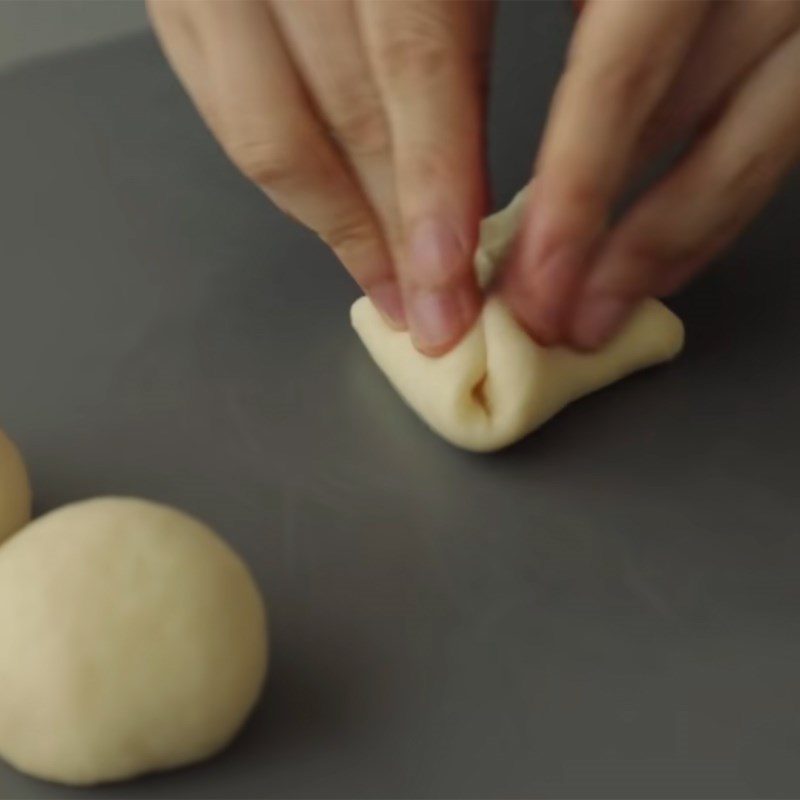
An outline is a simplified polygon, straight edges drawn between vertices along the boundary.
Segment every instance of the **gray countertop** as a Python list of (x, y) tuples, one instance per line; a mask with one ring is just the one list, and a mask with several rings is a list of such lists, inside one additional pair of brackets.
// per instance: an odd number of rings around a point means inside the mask
[[(47, 786), (0, 767), (0, 798), (159, 798), (796, 797), (800, 792), (800, 492), (800, 333), (800, 188), (795, 180), (716, 269), (672, 304), (688, 325), (688, 350), (677, 363), (635, 377), (574, 405), (526, 442), (495, 456), (465, 455), (437, 439), (400, 403), (349, 330), (348, 308), (357, 291), (319, 242), (281, 217), (224, 161), (146, 35), (27, 67), (0, 79), (0, 225), (2, 233), (0, 308), (0, 422), (19, 442), (31, 466), (39, 511), (103, 492), (141, 495), (175, 504), (212, 523), (248, 559), (271, 605), (274, 648), (270, 686), (253, 719), (233, 747), (210, 764), (85, 793)], [(570, 18), (563, 4), (515, 4), (502, 8), (493, 118), (492, 162), (499, 203), (508, 198), (527, 173)]]
[(143, 0), (114, 0), (108, 3), (95, 0), (16, 0), (1, 0), (0, 5), (0, 70), (35, 57), (63, 52), (68, 49), (109, 40), (122, 35), (137, 32), (147, 27), (147, 17)]

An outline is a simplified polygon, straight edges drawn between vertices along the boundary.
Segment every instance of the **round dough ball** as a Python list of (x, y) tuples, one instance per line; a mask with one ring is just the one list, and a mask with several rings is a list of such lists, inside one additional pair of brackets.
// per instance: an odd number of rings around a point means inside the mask
[(225, 746), (242, 725), (261, 692), (267, 665), (266, 613), (259, 591), (241, 559), (206, 526), (176, 509), (137, 499), (101, 498), (69, 505), (38, 519), (0, 549), (0, 755), (21, 771), (55, 782), (80, 785), (120, 780), (205, 759)]
[(20, 453), (12, 441), (0, 429), (0, 545), (6, 539), (25, 525), (30, 520), (31, 510), (31, 488), (27, 472)]

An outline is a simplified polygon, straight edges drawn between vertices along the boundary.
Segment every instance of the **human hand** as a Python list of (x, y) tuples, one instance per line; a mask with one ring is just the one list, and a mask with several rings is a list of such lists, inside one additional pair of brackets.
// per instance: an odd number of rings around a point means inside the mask
[(446, 351), (471, 327), (481, 305), (471, 263), (479, 221), (485, 209), (484, 122), (486, 57), (491, 29), (491, 4), (486, 0), (396, 0), (389, 2), (354, 0), (148, 0), (149, 14), (170, 62), (209, 127), (235, 164), (285, 212), (302, 222), (326, 241), (392, 326), (409, 328), (417, 347), (432, 356)]
[[(565, 69), (555, 95), (537, 161), (535, 181), (519, 240), (504, 274), (499, 291), (522, 324), (543, 344), (567, 343), (587, 350), (600, 346), (619, 328), (641, 297), (671, 293), (693, 276), (755, 216), (800, 157), (800, 2), (760, 0), (672, 2), (668, 0), (588, 0), (578, 22)], [(631, 176), (654, 154), (692, 133), (688, 151), (664, 177), (641, 196), (617, 223), (609, 224), (610, 214)]]

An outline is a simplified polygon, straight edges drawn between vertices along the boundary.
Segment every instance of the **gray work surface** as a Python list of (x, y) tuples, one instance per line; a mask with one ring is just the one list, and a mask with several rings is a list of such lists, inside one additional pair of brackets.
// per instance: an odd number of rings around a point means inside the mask
[[(365, 354), (347, 322), (356, 289), (318, 240), (276, 213), (228, 164), (194, 114), (149, 37), (143, 36), (24, 68), (0, 80), (0, 211), (2, 271), (0, 294), (0, 420), (21, 446), (32, 469), (38, 513), (78, 498), (107, 493), (142, 495), (181, 506), (212, 524), (247, 558), (271, 605), (273, 646), (271, 683), (253, 719), (230, 750), (206, 765), (91, 792), (49, 787), (0, 766), (1, 798), (159, 798), (796, 797), (800, 795), (800, 331), (800, 193), (794, 181), (720, 265), (672, 304), (688, 325), (684, 357), (581, 401), (518, 446), (494, 457), (465, 454), (440, 441), (406, 409)], [(505, 201), (526, 177), (570, 19), (563, 4), (511, 4), (501, 12), (491, 163), (499, 202)]]
[(0, 69), (35, 57), (63, 52), (67, 49), (109, 40), (147, 27), (146, 11), (143, 0), (116, 0), (104, 2), (93, 0), (0, 0)]

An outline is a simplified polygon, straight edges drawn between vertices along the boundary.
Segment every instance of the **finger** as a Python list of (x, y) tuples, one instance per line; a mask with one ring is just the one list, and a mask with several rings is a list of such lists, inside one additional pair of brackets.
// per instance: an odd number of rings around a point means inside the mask
[(592, 0), (581, 13), (570, 48), (567, 65), (556, 92), (537, 161), (537, 178), (521, 234), (500, 290), (520, 321), (543, 343), (553, 344), (564, 334), (565, 313), (591, 261), (591, 257), (606, 229), (607, 219), (633, 161), (641, 131), (676, 74), (708, 7), (704, 2), (679, 3), (661, 0), (643, 3)]
[(800, 27), (800, 3), (771, 0), (756, 3), (749, 0), (732, 0), (713, 4), (696, 40), (663, 100), (648, 120), (639, 143), (640, 162), (688, 133), (719, 106), (724, 99), (768, 53)]
[[(366, 293), (370, 295), (387, 318), (395, 324), (402, 325), (402, 304), (394, 279), (391, 260), (379, 226), (364, 195), (317, 118), (273, 22), (268, 5), (258, 0), (232, 0), (224, 3), (197, 0), (177, 6), (181, 24), (190, 28), (200, 50), (203, 68), (197, 71), (177, 48), (173, 53), (175, 67), (193, 97), (204, 98), (198, 107), (231, 160), (281, 208), (317, 233), (334, 251)], [(171, 35), (166, 29), (161, 39), (170, 51)]]
[(634, 304), (645, 295), (666, 293), (680, 285), (730, 242), (756, 214), (800, 156), (800, 33), (796, 33), (763, 62), (731, 99), (714, 126), (705, 133), (675, 170), (640, 199), (611, 235), (576, 306), (570, 325), (572, 343), (585, 348), (595, 348), (608, 339), (625, 319)]
[(403, 235), (403, 248), (399, 269), (410, 330), (418, 349), (435, 356), (450, 349), (472, 325), (481, 305), (471, 262), (479, 224), (485, 205), (484, 131), (483, 109), (485, 56), (488, 43), (487, 3), (440, 0), (397, 0), (393, 2), (366, 2), (356, 4), (370, 61), (390, 125), (397, 196)]
[(353, 0), (274, 0), (273, 6), (285, 40), (291, 49), (293, 58), (314, 96), (318, 111), (330, 128), (339, 147), (352, 166), (381, 222), (385, 238), (392, 246), (399, 245), (399, 220), (391, 159), (391, 144), (389, 127), (377, 87), (373, 79), (362, 43)]

